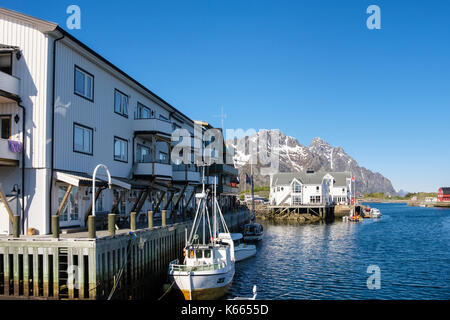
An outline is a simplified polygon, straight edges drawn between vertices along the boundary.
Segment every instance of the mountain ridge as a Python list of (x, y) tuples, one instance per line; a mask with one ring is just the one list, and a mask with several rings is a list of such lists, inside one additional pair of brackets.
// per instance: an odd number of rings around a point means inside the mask
[[(249, 163), (252, 156), (257, 157), (257, 161), (253, 168), (255, 182), (255, 186), (270, 185), (270, 177), (263, 171), (267, 169), (268, 165), (262, 165), (259, 160), (263, 151), (268, 158), (279, 156), (278, 172), (305, 171), (309, 169), (316, 171), (349, 171), (355, 176), (357, 193), (369, 193), (382, 192), (387, 195), (397, 195), (390, 180), (378, 173), (361, 166), (350, 156), (345, 152), (342, 146), (332, 146), (326, 141), (319, 137), (314, 138), (308, 146), (302, 145), (295, 137), (287, 136), (279, 130), (269, 130), (263, 129), (255, 134), (241, 138), (235, 138), (231, 140), (227, 140), (228, 147), (233, 149), (234, 153), (233, 159), (235, 167), (239, 170), (240, 181), (245, 181), (245, 173), (250, 174), (251, 170)], [(273, 135), (278, 135), (278, 145), (272, 139)], [(267, 146), (267, 150), (259, 150), (258, 143), (263, 146)], [(241, 183), (240, 188), (245, 188), (245, 183)]]

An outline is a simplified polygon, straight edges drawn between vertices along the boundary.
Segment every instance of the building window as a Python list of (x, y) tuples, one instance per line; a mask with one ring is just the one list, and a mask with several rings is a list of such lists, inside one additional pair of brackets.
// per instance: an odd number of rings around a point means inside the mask
[(159, 152), (159, 159), (161, 163), (168, 163), (168, 154), (164, 152)]
[(74, 92), (78, 95), (89, 100), (93, 101), (93, 95), (94, 79), (93, 75), (92, 75), (84, 70), (76, 66), (75, 67), (75, 71), (74, 79), (75, 77), (74, 86)]
[(293, 196), (292, 199), (292, 204), (295, 205), (301, 205), (302, 203), (302, 197), (300, 196)]
[(73, 128), (73, 151), (91, 155), (93, 154), (93, 129), (79, 124), (74, 123)]
[(10, 139), (11, 133), (11, 116), (7, 115), (9, 116), (0, 116), (0, 126), (1, 138), (4, 139)]
[(153, 118), (154, 114), (154, 112), (149, 108), (142, 104), (138, 102), (137, 105), (136, 115), (136, 119), (148, 119)]
[(152, 162), (151, 159), (151, 149), (148, 147), (138, 144), (137, 147), (137, 162), (144, 163), (148, 163)]
[(297, 182), (295, 181), (293, 184), (293, 192), (296, 193), (301, 193), (301, 185)]
[(169, 119), (163, 115), (161, 113), (159, 116), (160, 121), (161, 120), (168, 121)]
[(116, 89), (115, 88), (114, 99), (114, 112), (123, 116), (128, 117), (128, 101), (129, 97), (125, 94)]
[(12, 54), (11, 52), (8, 52), (4, 53), (0, 53), (0, 71), (6, 73), (10, 75), (12, 75)]
[(128, 141), (124, 139), (116, 137), (114, 137), (114, 160), (125, 162), (128, 162)]

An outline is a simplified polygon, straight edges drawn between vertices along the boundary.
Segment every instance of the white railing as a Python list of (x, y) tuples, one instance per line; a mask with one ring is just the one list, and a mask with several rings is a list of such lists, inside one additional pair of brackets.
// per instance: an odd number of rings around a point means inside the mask
[(169, 272), (178, 271), (186, 272), (205, 271), (218, 270), (222, 269), (226, 267), (226, 263), (225, 262), (221, 262), (212, 264), (196, 265), (192, 266), (175, 264), (179, 262), (177, 261), (172, 264), (169, 265)]
[(2, 90), (11, 94), (17, 95), (18, 97), (20, 88), (19, 82), (19, 79), (12, 76), (6, 73), (0, 71), (0, 90)]

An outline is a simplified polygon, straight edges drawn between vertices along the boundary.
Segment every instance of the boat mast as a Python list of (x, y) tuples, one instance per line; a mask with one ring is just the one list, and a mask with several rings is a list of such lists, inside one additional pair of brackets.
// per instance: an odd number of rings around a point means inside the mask
[(251, 163), (251, 186), (252, 204), (252, 215), (253, 219), (251, 220), (254, 220), (255, 216), (255, 212), (254, 195), (254, 182), (253, 173), (252, 158), (250, 159)]

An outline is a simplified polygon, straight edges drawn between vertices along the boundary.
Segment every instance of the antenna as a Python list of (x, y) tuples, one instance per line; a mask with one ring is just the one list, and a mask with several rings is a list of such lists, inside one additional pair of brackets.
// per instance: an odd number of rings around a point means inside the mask
[(221, 109), (221, 114), (219, 115), (214, 115), (213, 117), (217, 118), (221, 118), (221, 122), (222, 132), (224, 129), (224, 119), (228, 118), (227, 117), (227, 116), (224, 112), (224, 110), (222, 106)]

